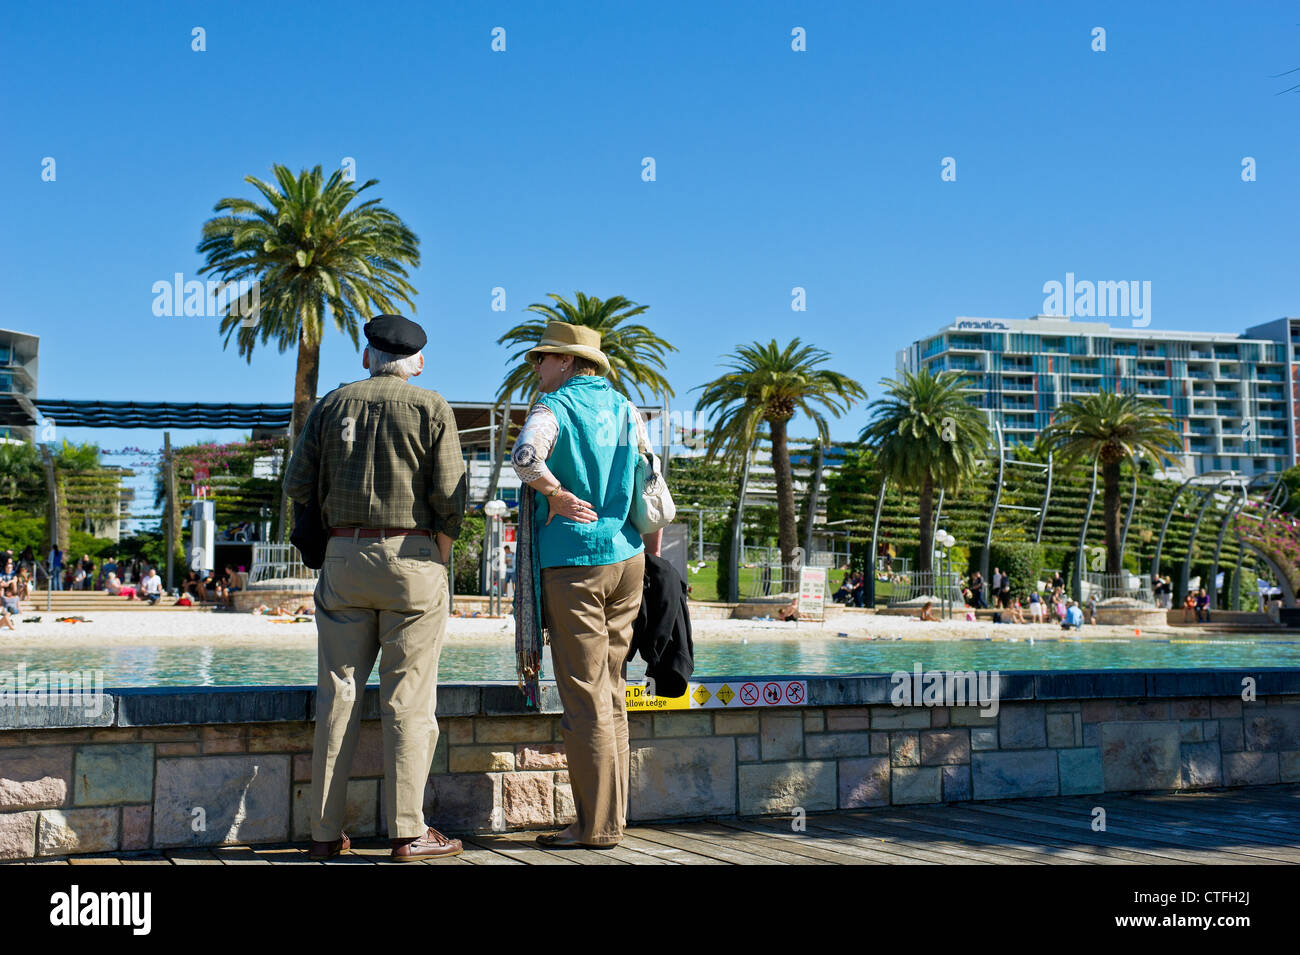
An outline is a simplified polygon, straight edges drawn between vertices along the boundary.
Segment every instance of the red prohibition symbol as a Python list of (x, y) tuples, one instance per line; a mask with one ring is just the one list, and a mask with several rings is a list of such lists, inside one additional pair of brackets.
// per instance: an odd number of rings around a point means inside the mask
[(775, 705), (780, 703), (782, 698), (782, 691), (780, 685), (775, 683), (769, 683), (764, 686), (763, 691), (764, 701), (770, 705)]
[(798, 704), (802, 702), (804, 698), (804, 688), (802, 684), (798, 683), (789, 683), (786, 688), (785, 694), (787, 702), (794, 704)]
[(756, 685), (752, 683), (745, 683), (740, 690), (740, 697), (742, 704), (748, 706), (753, 705), (757, 702), (758, 696), (758, 689)]

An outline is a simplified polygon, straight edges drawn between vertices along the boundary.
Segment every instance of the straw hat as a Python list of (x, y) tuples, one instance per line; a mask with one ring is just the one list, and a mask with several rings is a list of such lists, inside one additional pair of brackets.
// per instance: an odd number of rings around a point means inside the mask
[(539, 354), (551, 353), (572, 355), (594, 362), (601, 375), (607, 375), (610, 369), (608, 358), (600, 351), (601, 337), (599, 332), (588, 327), (557, 321), (549, 321), (539, 344), (527, 353), (527, 360), (533, 362)]

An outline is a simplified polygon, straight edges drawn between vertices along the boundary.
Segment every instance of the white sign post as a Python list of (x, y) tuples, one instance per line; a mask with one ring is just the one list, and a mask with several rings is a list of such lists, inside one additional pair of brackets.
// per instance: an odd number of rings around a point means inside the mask
[(825, 608), (826, 568), (805, 566), (800, 569), (799, 590), (797, 608), (800, 621), (809, 620), (819, 622), (824, 622)]

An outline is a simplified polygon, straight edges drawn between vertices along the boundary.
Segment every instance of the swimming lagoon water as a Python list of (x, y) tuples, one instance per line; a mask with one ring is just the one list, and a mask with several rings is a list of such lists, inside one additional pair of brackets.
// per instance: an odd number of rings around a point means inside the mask
[[(901, 640), (821, 637), (703, 640), (696, 642), (696, 678), (754, 675), (840, 675), (910, 671), (918, 663), (925, 669), (1047, 670), (1156, 669), (1248, 669), (1254, 667), (1300, 667), (1300, 642), (1275, 635), (1260, 636), (1232, 635), (1232, 639), (1106, 640), (1038, 639)], [(27, 671), (102, 670), (106, 687), (276, 685), (315, 685), (317, 674), (316, 653), (313, 647), (190, 645), (182, 647), (157, 646), (0, 648), (0, 671), (15, 671), (21, 663)], [(442, 683), (514, 679), (514, 650), (510, 640), (449, 640), (442, 653), (439, 677)], [(629, 665), (629, 679), (641, 679), (645, 668), (638, 658)], [(549, 650), (545, 659), (546, 673), (550, 673)]]

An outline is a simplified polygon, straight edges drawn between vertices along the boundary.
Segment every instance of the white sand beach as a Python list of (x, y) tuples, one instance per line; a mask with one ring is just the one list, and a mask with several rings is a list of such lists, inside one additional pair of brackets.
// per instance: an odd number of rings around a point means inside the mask
[[(314, 622), (277, 622), (272, 618), (249, 614), (217, 612), (180, 612), (163, 610), (88, 614), (89, 623), (58, 623), (51, 614), (30, 611), (23, 616), (42, 616), (42, 623), (17, 623), (17, 631), (0, 630), (0, 648), (44, 647), (163, 646), (313, 646), (317, 637)], [(1066, 636), (1057, 624), (996, 625), (985, 621), (969, 622), (963, 620), (922, 622), (914, 618), (884, 615), (856, 615), (822, 624), (751, 620), (694, 620), (693, 633), (695, 640), (727, 641), (814, 638), (936, 640), (993, 638), (1007, 640)], [(451, 617), (448, 623), (448, 641), (513, 640), (513, 619)], [(1130, 626), (1089, 626), (1067, 635), (1081, 639), (1132, 639), (1136, 637), (1195, 639), (1222, 636), (1191, 628), (1142, 628), (1140, 635)]]

